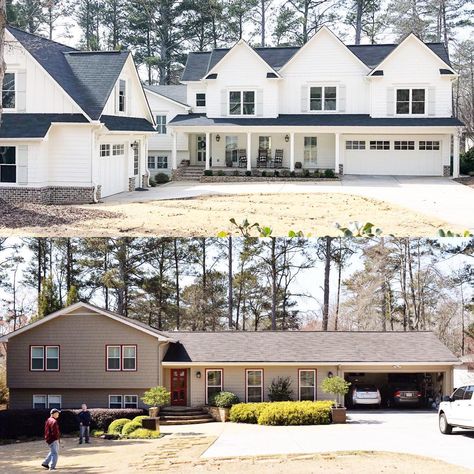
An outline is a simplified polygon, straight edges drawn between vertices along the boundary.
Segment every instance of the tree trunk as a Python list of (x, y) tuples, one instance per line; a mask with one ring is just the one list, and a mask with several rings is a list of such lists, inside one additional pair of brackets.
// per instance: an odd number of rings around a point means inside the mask
[(273, 236), (271, 239), (271, 264), (272, 296), (271, 319), (271, 326), (272, 330), (276, 330), (276, 317), (277, 295), (277, 284), (276, 255), (276, 240)]
[(361, 40), (362, 24), (363, 4), (364, 0), (357, 0), (356, 20), (356, 24), (355, 45), (359, 45)]
[(326, 243), (325, 254), (325, 262), (324, 285), (324, 291), (323, 314), (322, 327), (323, 331), (328, 331), (329, 313), (329, 308), (330, 286), (330, 279), (331, 257), (331, 247), (332, 237), (327, 236), (325, 239)]
[(232, 241), (232, 237), (228, 237), (228, 326), (230, 330), (233, 326), (233, 266), (232, 245), (233, 245)]
[(174, 255), (175, 275), (175, 279), (176, 301), (176, 329), (179, 330), (180, 328), (180, 293), (179, 270), (179, 260), (177, 244), (177, 240), (175, 237), (174, 242)]

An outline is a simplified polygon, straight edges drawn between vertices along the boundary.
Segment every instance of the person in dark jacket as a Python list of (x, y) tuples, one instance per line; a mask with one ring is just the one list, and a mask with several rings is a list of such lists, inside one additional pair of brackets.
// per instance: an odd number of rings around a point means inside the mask
[(58, 459), (59, 452), (59, 448), (60, 432), (59, 425), (57, 420), (60, 414), (60, 410), (56, 409), (52, 409), (50, 412), (50, 416), (47, 420), (45, 424), (44, 436), (45, 440), (49, 447), (50, 451), (48, 455), (45, 459), (41, 465), (46, 469), (55, 470)]
[(78, 414), (80, 425), (80, 433), (79, 444), (83, 444), (83, 440), (85, 437), (85, 443), (89, 444), (89, 440), (91, 420), (91, 415), (87, 408), (87, 406), (84, 402), (82, 405), (82, 411)]

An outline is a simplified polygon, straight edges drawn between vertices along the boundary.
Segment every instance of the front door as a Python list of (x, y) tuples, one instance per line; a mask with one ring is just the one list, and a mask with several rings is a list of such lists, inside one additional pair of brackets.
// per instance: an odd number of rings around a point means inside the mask
[(187, 369), (171, 369), (171, 405), (178, 406), (187, 406)]
[(204, 135), (201, 135), (197, 136), (197, 161), (200, 162), (205, 162), (206, 156), (206, 136)]

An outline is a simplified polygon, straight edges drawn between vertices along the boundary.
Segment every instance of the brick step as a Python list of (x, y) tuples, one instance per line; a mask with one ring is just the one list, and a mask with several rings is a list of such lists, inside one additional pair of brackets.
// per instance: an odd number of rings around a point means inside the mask
[(160, 414), (169, 413), (173, 414), (180, 413), (188, 413), (192, 412), (203, 413), (207, 414), (207, 411), (204, 411), (203, 407), (175, 406), (168, 406), (161, 408), (160, 413)]
[(196, 424), (200, 424), (209, 423), (215, 421), (211, 418), (201, 419), (198, 420), (194, 419), (188, 419), (182, 418), (184, 419), (176, 420), (160, 420), (160, 426), (173, 425), (181, 425)]
[(168, 414), (160, 416), (160, 420), (166, 420), (173, 421), (171, 420), (192, 419), (198, 420), (201, 419), (206, 419), (213, 418), (209, 415), (204, 413), (196, 414), (190, 414), (186, 413), (188, 414), (176, 415), (177, 414), (170, 415)]

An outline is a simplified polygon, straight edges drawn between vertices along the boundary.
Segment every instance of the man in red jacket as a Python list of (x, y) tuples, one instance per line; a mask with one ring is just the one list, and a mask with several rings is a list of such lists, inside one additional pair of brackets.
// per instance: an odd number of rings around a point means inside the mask
[(49, 447), (50, 451), (48, 455), (45, 459), (41, 465), (46, 469), (55, 470), (58, 458), (59, 445), (60, 433), (59, 425), (57, 420), (61, 411), (57, 409), (52, 409), (50, 412), (50, 416), (47, 420), (45, 424), (45, 432), (44, 434), (45, 440)]

